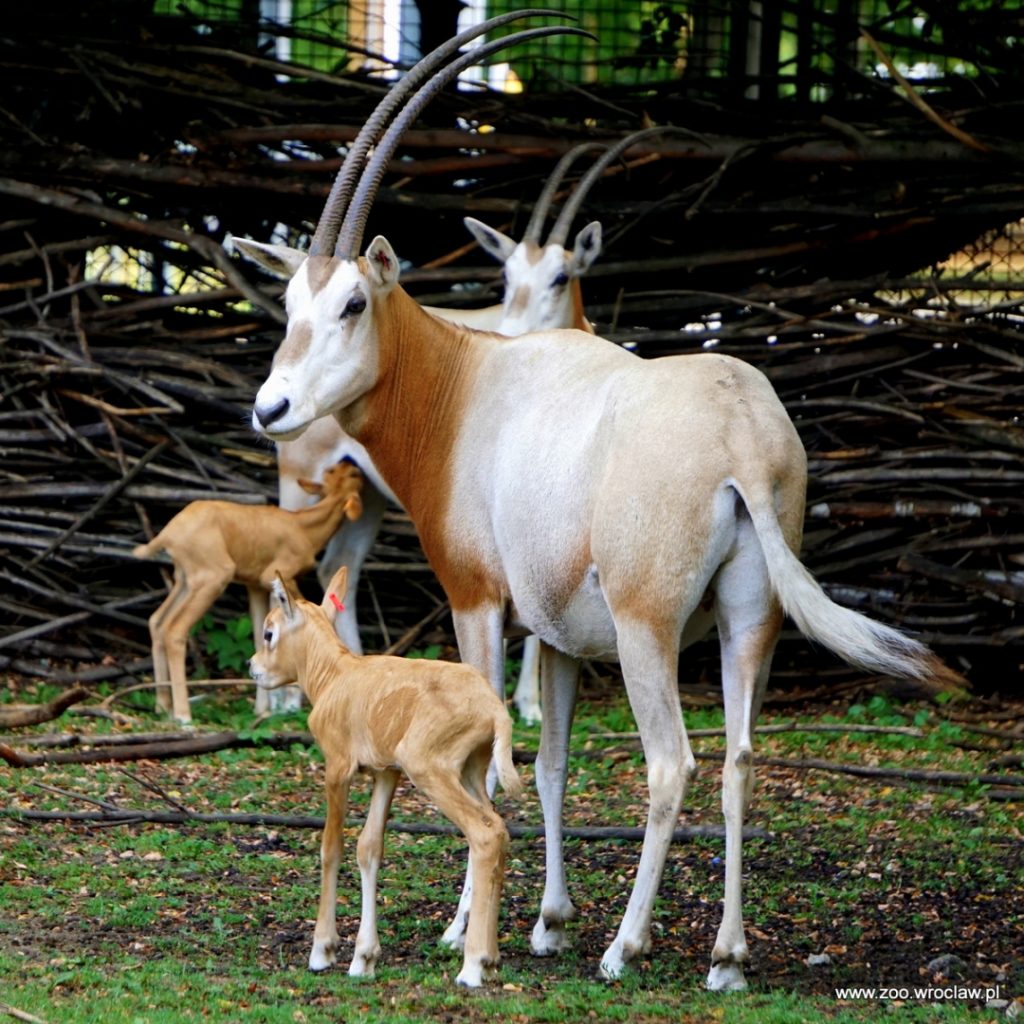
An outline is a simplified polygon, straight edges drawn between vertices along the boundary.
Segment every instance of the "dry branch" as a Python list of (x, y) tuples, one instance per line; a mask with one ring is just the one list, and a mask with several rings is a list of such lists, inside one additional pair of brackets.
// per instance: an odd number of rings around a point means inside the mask
[[(515, 233), (555, 159), (579, 140), (618, 138), (647, 120), (690, 128), (695, 139), (654, 140), (631, 151), (629, 165), (604, 177), (583, 212), (605, 226), (605, 251), (583, 283), (586, 309), (604, 334), (647, 357), (709, 349), (738, 356), (764, 370), (786, 403), (811, 457), (804, 559), (836, 599), (921, 636), (983, 687), (1017, 688), (1024, 635), (1021, 607), (1024, 567), (1022, 290), (998, 298), (970, 265), (929, 280), (909, 276), (979, 235), (1024, 214), (1024, 161), (1017, 133), (1017, 78), (1008, 73), (973, 83), (968, 103), (954, 89), (926, 94), (932, 122), (878, 82), (828, 115), (780, 102), (752, 120), (748, 107), (700, 90), (726, 86), (682, 80), (656, 87), (508, 97), (449, 93), (408, 133), (374, 211), (375, 224), (413, 265), (404, 278), (417, 297), (469, 307), (494, 300), (497, 271), (467, 240), (460, 218), (481, 215)], [(147, 671), (145, 613), (163, 598), (161, 568), (138, 565), (127, 553), (192, 499), (216, 497), (263, 503), (276, 497), (273, 450), (251, 435), (247, 415), (281, 333), (281, 284), (228, 257), (220, 244), (228, 232), (267, 240), (280, 222), (298, 243), (318, 212), (345, 143), (353, 138), (382, 87), (361, 78), (304, 70), (277, 81), (284, 65), (217, 35), (183, 44), (110, 27), (81, 37), (25, 38), (16, 64), (1, 69), (0, 182), (7, 208), (0, 229), (0, 441), (4, 486), (0, 522), (0, 576), (8, 587), (0, 663), (7, 671), (57, 681), (129, 680)], [(453, 641), (441, 594), (406, 518), (390, 517), (368, 562), (360, 604), (380, 611), (363, 625), (366, 648)], [(775, 659), (775, 675), (805, 698), (853, 691), (865, 682), (786, 630)], [(101, 281), (85, 273), (111, 244), (139, 253), (138, 281)], [(684, 681), (718, 678), (714, 645), (700, 645), (683, 658)], [(244, 600), (229, 593), (214, 611), (220, 619), (245, 613)], [(1006, 284), (1020, 284), (1020, 257), (1007, 252)], [(807, 685), (808, 674), (828, 674), (828, 686)], [(468, 134), (457, 119), (495, 129)]]
[[(324, 825), (323, 817), (237, 813), (206, 813), (139, 809), (105, 806), (95, 811), (53, 811), (16, 808), (0, 808), (0, 816), (27, 821), (73, 821), (118, 824), (157, 823), (166, 824), (221, 823), (279, 828), (322, 829)], [(565, 839), (642, 841), (646, 831), (641, 828), (598, 826), (567, 826), (561, 831)], [(386, 827), (391, 831), (417, 835), (461, 835), (455, 826), (442, 823), (409, 822), (389, 820)], [(673, 842), (685, 842), (700, 838), (724, 838), (724, 826), (680, 826), (673, 831)], [(544, 836), (544, 826), (507, 822), (508, 831), (513, 838), (534, 838)], [(771, 833), (761, 828), (745, 827), (744, 839), (771, 839)], [(354, 830), (362, 824), (356, 817), (348, 823)]]
[(83, 687), (77, 686), (51, 700), (41, 704), (24, 706), (8, 705), (0, 705), (0, 728), (11, 728), (38, 724), (58, 718), (72, 705), (90, 696), (90, 691)]

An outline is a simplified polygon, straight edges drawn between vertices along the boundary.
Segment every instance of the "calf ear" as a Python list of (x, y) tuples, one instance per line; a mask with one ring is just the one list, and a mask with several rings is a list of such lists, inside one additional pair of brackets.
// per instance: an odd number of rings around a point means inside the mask
[(352, 494), (346, 501), (344, 507), (345, 515), (350, 521), (354, 521), (360, 518), (363, 510), (363, 506), (361, 498), (358, 494)]
[(281, 609), (286, 620), (291, 622), (295, 614), (295, 609), (293, 599), (281, 574), (277, 572), (271, 585), (270, 594), (271, 607), (277, 607)]
[(333, 626), (339, 612), (343, 609), (343, 601), (347, 592), (348, 570), (347, 566), (341, 566), (336, 572), (325, 590), (321, 608)]
[(307, 493), (313, 495), (322, 495), (323, 491), (323, 485), (319, 483), (307, 479), (301, 478), (296, 480), (297, 484)]

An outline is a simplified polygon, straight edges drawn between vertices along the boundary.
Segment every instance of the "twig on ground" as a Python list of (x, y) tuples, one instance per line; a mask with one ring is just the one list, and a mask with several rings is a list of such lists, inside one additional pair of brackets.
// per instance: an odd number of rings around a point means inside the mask
[(0, 707), (0, 727), (6, 728), (33, 725), (59, 718), (71, 705), (90, 697), (90, 692), (83, 687), (76, 686), (50, 701), (34, 705), (20, 705)]

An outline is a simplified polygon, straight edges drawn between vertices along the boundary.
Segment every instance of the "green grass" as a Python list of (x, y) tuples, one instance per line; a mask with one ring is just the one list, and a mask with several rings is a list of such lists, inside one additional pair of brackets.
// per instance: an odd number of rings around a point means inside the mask
[[(817, 1021), (996, 1021), (976, 1000), (836, 1000), (835, 987), (931, 985), (924, 964), (950, 951), (966, 961), (964, 984), (1000, 985), (1004, 998), (1023, 993), (1024, 901), (1020, 804), (989, 801), (983, 788), (943, 789), (762, 766), (749, 822), (772, 835), (745, 843), (745, 913), (752, 958), (746, 994), (708, 994), (702, 986), (721, 911), (723, 843), (713, 838), (672, 846), (655, 910), (652, 952), (613, 985), (596, 978), (598, 963), (625, 909), (639, 852), (637, 842), (566, 842), (570, 891), (579, 911), (572, 951), (557, 959), (534, 960), (527, 944), (542, 889), (543, 840), (514, 840), (510, 848), (501, 931), (501, 983), (477, 994), (454, 988), (460, 958), (436, 945), (455, 905), (466, 860), (458, 838), (389, 833), (379, 888), (382, 958), (375, 981), (349, 979), (345, 973), (360, 910), (353, 830), (349, 830), (339, 889), (340, 966), (319, 976), (306, 970), (319, 885), (317, 833), (304, 830), (211, 825), (36, 823), (0, 817), (0, 1000), (49, 1022), (131, 1024), (190, 1021), (235, 1022), (483, 1021), (778, 1022)], [(126, 767), (196, 811), (322, 814), (322, 758), (298, 745), (288, 752), (262, 748)], [(818, 710), (812, 720), (919, 726), (926, 735), (782, 733), (758, 739), (758, 754), (977, 772), (985, 770), (987, 754), (955, 746), (964, 736), (928, 708), (876, 700)], [(635, 728), (624, 697), (589, 700), (583, 695), (574, 729), (565, 823), (638, 825), (647, 810), (643, 759), (621, 735)], [(159, 796), (112, 765), (52, 766), (0, 774), (0, 805), (75, 810), (89, 805), (32, 785), (38, 782), (127, 807), (165, 808)], [(199, 729), (244, 728), (252, 723), (248, 702), (232, 692), (212, 691), (194, 708)], [(684, 804), (683, 823), (720, 823), (719, 766), (705, 760)], [(499, 808), (509, 821), (540, 822), (530, 766), (522, 767), (529, 794), (516, 804), (500, 796)], [(393, 813), (398, 820), (436, 820), (436, 813), (404, 786)], [(686, 712), (690, 729), (720, 727), (719, 707)], [(517, 728), (517, 748), (535, 748), (539, 729)], [(353, 793), (351, 817), (362, 817), (367, 787)], [(141, 700), (133, 711), (143, 729), (156, 725)], [(831, 965), (811, 968), (805, 958), (830, 950)], [(720, 738), (697, 738), (696, 751), (721, 750)], [(272, 722), (272, 728), (302, 728), (302, 715)], [(763, 723), (793, 719), (765, 714)]]

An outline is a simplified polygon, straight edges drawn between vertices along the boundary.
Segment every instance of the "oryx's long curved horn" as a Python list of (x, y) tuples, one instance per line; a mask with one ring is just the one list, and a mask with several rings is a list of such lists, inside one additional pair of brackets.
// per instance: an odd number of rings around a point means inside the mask
[(604, 149), (606, 144), (598, 142), (586, 142), (574, 146), (563, 155), (552, 171), (535, 203), (530, 220), (521, 241), (539, 244), (541, 231), (555, 196), (571, 166), (583, 153)]
[(515, 33), (475, 48), (436, 73), (409, 101), (393, 121), (375, 149), (361, 176), (354, 195), (345, 214), (335, 251), (337, 258), (352, 259), (357, 255), (372, 202), (391, 158), (402, 136), (431, 99), (463, 70), (499, 50), (531, 39), (545, 36), (571, 34), (596, 39), (592, 34), (572, 27), (549, 26)]
[(408, 96), (465, 44), (493, 29), (513, 21), (528, 17), (547, 16), (566, 18), (571, 16), (549, 9), (531, 8), (507, 13), (490, 19), (455, 36), (425, 56), (387, 91), (351, 144), (329, 194), (310, 245), (310, 255), (329, 255), (334, 247), (340, 226), (369, 150), (381, 135), (396, 111)]
[(651, 136), (667, 134), (682, 134), (694, 138), (701, 138), (697, 134), (685, 128), (674, 126), (659, 126), (638, 131), (624, 138), (610, 147), (588, 170), (562, 208), (547, 240), (547, 244), (558, 244), (564, 246), (573, 220), (591, 188), (602, 175), (609, 165), (623, 153), (638, 142)]

